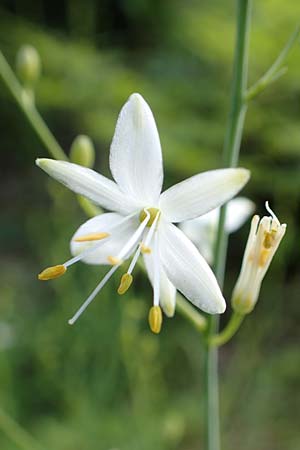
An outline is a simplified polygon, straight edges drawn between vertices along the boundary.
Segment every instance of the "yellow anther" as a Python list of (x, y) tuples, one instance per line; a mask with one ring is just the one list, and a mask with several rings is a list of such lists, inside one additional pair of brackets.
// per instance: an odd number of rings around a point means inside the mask
[(267, 249), (269, 249), (274, 245), (276, 233), (277, 230), (273, 230), (270, 232), (266, 232), (265, 235), (263, 243), (263, 246)]
[(150, 254), (152, 251), (150, 247), (146, 246), (142, 243), (140, 244), (141, 252), (144, 254)]
[(85, 242), (92, 241), (101, 240), (110, 236), (110, 234), (105, 232), (101, 232), (99, 233), (91, 233), (86, 235), (80, 236), (77, 237), (72, 240), (75, 242)]
[(262, 250), (261, 251), (259, 258), (259, 266), (263, 267), (266, 263), (269, 256), (269, 250), (270, 249), (266, 248)]
[(153, 333), (157, 334), (160, 332), (162, 324), (163, 319), (162, 312), (161, 308), (158, 306), (152, 306), (149, 312), (149, 314), (148, 319), (150, 328)]
[(49, 267), (45, 269), (38, 275), (38, 279), (41, 280), (48, 280), (60, 277), (61, 276), (66, 272), (67, 268), (63, 265), (58, 265), (50, 267)]
[(119, 264), (122, 263), (122, 260), (116, 257), (112, 256), (108, 256), (107, 259), (110, 264), (114, 266)]
[[(158, 213), (159, 214), (160, 214), (160, 210), (157, 208), (146, 208), (147, 211), (150, 215), (149, 222), (148, 220), (147, 227), (151, 227)], [(146, 219), (147, 215), (146, 211), (145, 210), (142, 210), (140, 214), (139, 219), (141, 223)]]
[(124, 273), (122, 277), (120, 283), (118, 290), (117, 289), (118, 294), (123, 295), (130, 287), (132, 283), (133, 279), (132, 275), (128, 273)]

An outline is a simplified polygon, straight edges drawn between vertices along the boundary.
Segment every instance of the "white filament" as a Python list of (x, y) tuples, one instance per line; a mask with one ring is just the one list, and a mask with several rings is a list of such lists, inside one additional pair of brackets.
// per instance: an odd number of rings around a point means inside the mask
[(116, 258), (121, 261), (111, 268), (86, 300), (75, 314), (68, 322), (72, 326), (75, 322), (85, 310), (104, 286), (113, 274), (119, 267), (122, 263), (122, 258), (126, 256), (129, 253), (139, 240), (141, 235), (143, 232), (150, 218), (150, 214), (145, 210), (146, 214), (146, 217), (134, 233), (129, 240), (121, 250)]
[(158, 238), (157, 231), (154, 236), (154, 244), (153, 261), (154, 265), (153, 284), (153, 302), (154, 306), (159, 306), (160, 294), (160, 260), (158, 248)]
[(108, 272), (97, 286), (86, 300), (71, 319), (67, 322), (72, 326), (75, 322), (85, 310), (103, 287), (120, 265), (120, 264), (117, 265), (112, 267), (109, 272)]

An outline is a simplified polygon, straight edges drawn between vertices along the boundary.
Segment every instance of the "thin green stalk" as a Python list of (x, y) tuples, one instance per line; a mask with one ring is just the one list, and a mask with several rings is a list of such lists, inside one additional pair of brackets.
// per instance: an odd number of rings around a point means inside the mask
[[(54, 136), (37, 110), (34, 103), (34, 93), (27, 90), (27, 88), (23, 88), (0, 50), (0, 76), (3, 79), (4, 83), (11, 94), (28, 120), (30, 124), (52, 157), (59, 160), (68, 160), (68, 158), (64, 151), (58, 143)], [(101, 214), (102, 210), (85, 198), (78, 196), (78, 201), (81, 207), (87, 215), (88, 217), (92, 217), (96, 215)]]
[(6, 412), (0, 408), (0, 428), (5, 435), (19, 448), (23, 450), (45, 450), (34, 438), (13, 419)]
[(35, 107), (34, 103), (30, 95), (23, 89), (11, 68), (10, 67), (2, 53), (0, 51), (0, 74), (6, 86), (27, 118), (34, 130), (53, 158), (61, 160), (66, 160), (67, 156), (52, 134), (44, 121)]
[(300, 34), (300, 26), (298, 26), (272, 65), (258, 81), (246, 91), (246, 99), (247, 101), (251, 100), (264, 90), (268, 86), (279, 78), (287, 72), (287, 67), (282, 67), (291, 50), (299, 38)]
[[(235, 167), (238, 162), (241, 140), (247, 106), (244, 99), (247, 85), (249, 36), (250, 20), (251, 0), (237, 0), (237, 26), (233, 72), (233, 79), (231, 93), (231, 103), (227, 129), (224, 145), (223, 154), (224, 167)], [(205, 350), (205, 359), (204, 363), (205, 377), (204, 381), (205, 385), (205, 442), (207, 450), (220, 450), (219, 402), (218, 361), (218, 348), (209, 344), (210, 337), (218, 332), (219, 322), (218, 316), (212, 316), (208, 319), (207, 342)], [(224, 227), (226, 212), (226, 207), (221, 208), (218, 231), (215, 250), (215, 273), (221, 287), (223, 286), (227, 248), (228, 237)]]
[(218, 347), (225, 344), (226, 343), (233, 337), (240, 327), (245, 317), (245, 315), (240, 314), (236, 312), (233, 312), (226, 326), (219, 334), (215, 335), (214, 335), (210, 338), (209, 343), (212, 346), (216, 346)]

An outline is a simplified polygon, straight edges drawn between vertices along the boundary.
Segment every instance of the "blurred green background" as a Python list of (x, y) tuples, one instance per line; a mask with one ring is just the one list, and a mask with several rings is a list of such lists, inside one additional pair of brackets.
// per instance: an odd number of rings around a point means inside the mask
[[(51, 180), (34, 165), (35, 157), (48, 155), (0, 79), (1, 186), (0, 357), (0, 406), (38, 440), (42, 448), (50, 450), (195, 450), (201, 448), (202, 425), (202, 340), (178, 313), (173, 320), (165, 320), (160, 336), (152, 335), (147, 326), (147, 315), (151, 300), (150, 284), (141, 273), (132, 288), (123, 298), (117, 295), (118, 276), (108, 285), (74, 327), (68, 327), (67, 321), (101, 277), (103, 269), (78, 264), (63, 277), (50, 283), (38, 283), (36, 275), (43, 267), (65, 261), (69, 257), (69, 238), (85, 218), (73, 194)], [(108, 175), (108, 150), (119, 110), (132, 92), (140, 92), (153, 108), (162, 141), (165, 169), (165, 187), (203, 170), (221, 167), (221, 155), (228, 111), (235, 27), (235, 2), (222, 0), (111, 0), (41, 1), (1, 0), (0, 5), (0, 47), (13, 67), (17, 49), (24, 43), (34, 45), (42, 57), (43, 73), (36, 90), (38, 108), (66, 152), (78, 133), (90, 134), (97, 148), (96, 169)], [(264, 202), (267, 198), (281, 221), (288, 223), (288, 232), (266, 277), (258, 305), (233, 341), (221, 349), (220, 362), (223, 450), (297, 450), (300, 446), (299, 423), (299, 309), (300, 117), (300, 47), (298, 42), (288, 59), (289, 72), (251, 103), (247, 114), (240, 165), (251, 169), (253, 177), (243, 193), (256, 202), (258, 214), (264, 214)], [(300, 20), (300, 2), (293, 0), (254, 1), (249, 76), (252, 83), (269, 67)], [(248, 230), (248, 224), (230, 239), (225, 293), (228, 299), (238, 273)], [(0, 412), (0, 449), (6, 450), (20, 449), (3, 431), (8, 419)], [(228, 311), (222, 318), (223, 325), (228, 318)]]

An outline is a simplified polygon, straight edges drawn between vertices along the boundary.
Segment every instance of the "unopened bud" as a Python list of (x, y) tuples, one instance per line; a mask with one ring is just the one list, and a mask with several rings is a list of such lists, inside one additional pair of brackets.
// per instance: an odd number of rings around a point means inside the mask
[(160, 333), (161, 328), (163, 319), (162, 312), (161, 308), (158, 306), (154, 306), (150, 308), (148, 319), (150, 328), (152, 332), (156, 334)]
[(41, 71), (41, 62), (39, 54), (33, 46), (29, 45), (24, 45), (17, 51), (16, 62), (16, 67), (17, 73), (20, 79), (25, 85), (30, 86), (32, 85), (39, 79)]
[(260, 291), (261, 284), (276, 251), (286, 231), (286, 224), (281, 224), (266, 202), (267, 210), (271, 213), (271, 217), (264, 217), (260, 220), (259, 216), (255, 215), (252, 220), (251, 227), (244, 255), (240, 274), (232, 294), (232, 305), (235, 311), (241, 314), (247, 314), (252, 311), (258, 299)]
[(70, 160), (74, 163), (87, 167), (93, 167), (95, 160), (95, 151), (93, 143), (91, 139), (86, 135), (78, 135), (74, 140), (71, 147), (70, 154)]

